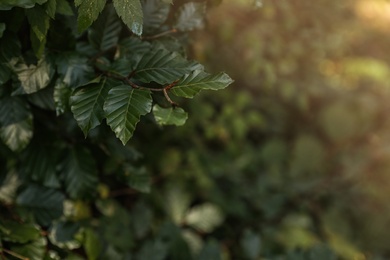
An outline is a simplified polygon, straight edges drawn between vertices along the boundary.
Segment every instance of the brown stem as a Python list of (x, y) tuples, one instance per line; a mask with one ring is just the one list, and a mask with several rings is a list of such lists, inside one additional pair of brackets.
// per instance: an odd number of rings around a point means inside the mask
[(130, 78), (137, 72), (133, 71), (126, 77), (120, 75), (115, 73), (104, 71), (103, 70), (103, 74), (107, 76), (112, 78), (117, 79), (131, 86), (132, 88), (142, 90), (147, 90), (151, 91), (160, 92), (162, 91), (166, 99), (171, 105), (175, 107), (179, 106), (178, 104), (173, 101), (172, 100), (168, 95), (168, 91), (177, 84), (179, 80), (177, 80), (163, 88), (151, 88), (140, 86), (131, 81)]
[(25, 260), (29, 260), (29, 258), (25, 257), (14, 252), (3, 248), (0, 249), (3, 253), (4, 252), (19, 259)]
[(167, 90), (165, 87), (163, 90), (163, 93), (165, 97), (170, 104), (175, 107), (179, 106), (178, 104), (173, 101), (172, 101), (167, 92)]
[(172, 29), (167, 31), (154, 35), (141, 37), (142, 40), (150, 40), (162, 37), (166, 35), (173, 34), (171, 33), (176, 33), (177, 31), (178, 30), (174, 28)]

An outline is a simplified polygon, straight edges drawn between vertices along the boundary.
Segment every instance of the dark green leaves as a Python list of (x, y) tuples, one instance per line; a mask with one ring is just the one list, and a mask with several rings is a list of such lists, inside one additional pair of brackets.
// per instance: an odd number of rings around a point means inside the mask
[(34, 185), (30, 185), (27, 189), (23, 190), (18, 196), (16, 201), (18, 205), (22, 206), (28, 209), (32, 212), (35, 217), (36, 221), (40, 224), (45, 226), (50, 224), (52, 220), (59, 218), (62, 214), (63, 208), (63, 203), (65, 196), (60, 192), (54, 189), (45, 188), (40, 186)]
[(0, 39), (2, 37), (4, 32), (6, 28), (6, 24), (4, 23), (0, 23)]
[(107, 118), (107, 123), (115, 133), (117, 137), (121, 140), (123, 144), (126, 144), (133, 134), (136, 125), (139, 121), (141, 115), (144, 115), (150, 112), (152, 107), (152, 99), (150, 93), (151, 91), (134, 89), (127, 85), (122, 85), (117, 86), (110, 90), (104, 107), (105, 114)]
[(36, 3), (41, 4), (47, 1), (43, 0), (2, 0), (0, 4), (0, 10), (8, 10), (14, 7), (30, 8), (34, 7), (34, 6)]
[(163, 48), (155, 47), (150, 51), (145, 53), (134, 66), (136, 71), (135, 78), (143, 82), (148, 83), (153, 81), (159, 84), (166, 84), (171, 83), (181, 78), (184, 74), (189, 73), (195, 68), (200, 67), (200, 65), (186, 60), (179, 54), (175, 52), (171, 52)]
[(63, 175), (67, 192), (71, 198), (86, 198), (91, 197), (96, 190), (96, 186), (98, 181), (97, 170), (95, 161), (90, 152), (86, 148), (82, 147), (76, 147), (67, 151), (67, 155), (64, 159), (62, 170)]
[(88, 62), (88, 58), (76, 52), (68, 53), (65, 52), (57, 56), (56, 65), (57, 63), (57, 71), (61, 76), (64, 83), (68, 86), (74, 88), (85, 84), (92, 80), (95, 76), (92, 66), (90, 66)]
[(24, 259), (28, 259), (35, 260), (44, 259), (44, 254), (45, 256), (46, 250), (47, 240), (43, 237), (41, 237), (29, 243), (21, 245), (19, 245), (11, 247), (11, 250), (20, 255), (27, 258)]
[(0, 100), (0, 137), (3, 142), (13, 151), (20, 151), (26, 147), (32, 137), (32, 115), (29, 107), (21, 98), (17, 97), (5, 97)]
[(151, 187), (151, 178), (146, 169), (142, 168), (138, 169), (133, 167), (128, 167), (126, 170), (126, 178), (129, 186), (132, 188), (141, 192), (145, 192), (146, 193), (150, 192)]
[(144, 27), (145, 31), (151, 31), (151, 32), (157, 29), (167, 20), (170, 8), (170, 5), (159, 0), (144, 0), (142, 5), (143, 7), (144, 23)]
[(83, 131), (86, 137), (89, 131), (89, 130), (95, 127), (100, 124), (104, 116), (103, 105), (105, 101), (107, 95), (112, 86), (106, 78), (101, 79), (99, 78), (89, 84), (78, 89), (75, 92), (70, 99), (72, 112), (80, 127)]
[(23, 177), (33, 180), (46, 187), (55, 188), (59, 188), (60, 184), (59, 179), (56, 172), (56, 167), (58, 156), (57, 150), (53, 147), (47, 146), (37, 142), (34, 142), (23, 152), (22, 157), (23, 161), (22, 166), (20, 170)]
[(15, 90), (14, 94), (30, 94), (36, 92), (41, 89), (47, 87), (54, 73), (53, 67), (49, 61), (45, 59), (41, 59), (35, 64), (31, 64), (29, 65), (22, 61), (15, 66), (14, 71), (17, 75), (19, 82), (19, 86), (17, 90)]
[(33, 44), (33, 48), (35, 53), (39, 58), (43, 54), (44, 48), (46, 41), (46, 36), (49, 29), (50, 23), (50, 17), (43, 7), (37, 4), (34, 8), (28, 9), (25, 10), (26, 15), (30, 24), (31, 28), (30, 38)]
[(200, 90), (205, 89), (217, 90), (222, 89), (230, 85), (233, 81), (228, 75), (222, 72), (214, 75), (211, 75), (199, 70), (197, 70), (189, 74), (184, 76), (176, 85), (172, 87), (172, 91), (175, 95), (183, 97), (190, 98), (194, 97)]
[(122, 20), (132, 32), (138, 35), (141, 35), (142, 33), (143, 18), (142, 7), (140, 1), (141, 0), (113, 0), (113, 3), (116, 11), (119, 16)]
[(157, 123), (161, 125), (174, 125), (179, 126), (184, 125), (188, 117), (188, 115), (182, 108), (174, 107), (167, 108), (163, 108), (156, 104), (153, 108), (153, 114)]
[(97, 259), (99, 255), (101, 250), (101, 246), (99, 246), (100, 243), (98, 233), (91, 228), (89, 228), (85, 230), (85, 237), (84, 246), (88, 259)]
[(106, 8), (104, 12), (100, 16), (98, 20), (94, 24), (89, 31), (89, 35), (88, 35), (91, 45), (100, 51), (105, 51), (111, 48), (116, 46), (119, 38), (119, 34), (122, 28), (121, 23), (116, 14), (114, 9), (110, 6), (108, 6), (112, 8)]
[(3, 240), (12, 242), (21, 243), (26, 243), (30, 241), (34, 240), (40, 237), (40, 231), (37, 227), (37, 226), (30, 223), (20, 223), (12, 221), (8, 221), (6, 220), (4, 221), (0, 220), (0, 233), (2, 237)]
[(106, 3), (106, 0), (75, 0), (75, 5), (78, 6), (78, 31), (81, 32), (87, 29), (98, 17), (100, 13), (103, 9)]

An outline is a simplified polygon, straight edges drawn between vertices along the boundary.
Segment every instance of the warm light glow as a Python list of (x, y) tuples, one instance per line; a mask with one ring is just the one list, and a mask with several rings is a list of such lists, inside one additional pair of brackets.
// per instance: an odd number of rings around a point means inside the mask
[(390, 1), (384, 0), (358, 0), (355, 6), (355, 11), (359, 17), (365, 21), (367, 26), (371, 26), (377, 29), (388, 31), (390, 30), (389, 26), (390, 22)]

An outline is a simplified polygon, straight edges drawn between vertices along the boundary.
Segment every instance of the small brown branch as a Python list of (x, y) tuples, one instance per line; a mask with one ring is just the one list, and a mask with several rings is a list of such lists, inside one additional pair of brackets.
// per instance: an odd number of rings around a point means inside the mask
[(167, 92), (167, 89), (165, 88), (164, 87), (163, 92), (165, 97), (170, 104), (175, 107), (179, 106), (178, 104), (173, 101), (172, 101)]
[(142, 40), (150, 40), (162, 37), (170, 34), (178, 32), (177, 31), (177, 29), (173, 28), (173, 29), (163, 32), (160, 33), (155, 35), (141, 37)]
[(25, 260), (29, 260), (29, 258), (23, 256), (18, 254), (15, 252), (2, 248), (0, 248), (1, 251), (6, 253), (19, 259)]
[(168, 91), (173, 87), (180, 81), (178, 80), (177, 80), (172, 83), (164, 87), (164, 89), (166, 89)]
[(123, 76), (118, 74), (106, 71), (102, 71), (102, 73), (108, 77), (109, 77), (120, 80), (121, 81), (135, 89), (143, 90), (147, 90), (156, 92), (160, 92), (162, 91), (166, 99), (171, 105), (175, 107), (180, 106), (176, 103), (169, 97), (168, 92), (171, 88), (175, 86), (179, 81), (180, 80), (177, 80), (168, 85), (167, 85), (163, 88), (152, 88), (140, 86), (131, 81), (130, 78), (137, 72), (133, 71), (126, 77)]
[(133, 77), (136, 73), (136, 70), (132, 70), (134, 71), (131, 71), (127, 77), (129, 79)]

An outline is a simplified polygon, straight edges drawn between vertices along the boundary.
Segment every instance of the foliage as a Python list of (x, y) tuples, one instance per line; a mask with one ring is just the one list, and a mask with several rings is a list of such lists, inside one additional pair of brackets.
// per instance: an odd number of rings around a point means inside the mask
[[(89, 1), (49, 1), (24, 0), (20, 1), (2, 1), (1, 7), (9, 9), (0, 13), (0, 41), (14, 44), (2, 44), (0, 70), (0, 117), (2, 142), (0, 146), (0, 231), (2, 256), (12, 259), (28, 256), (32, 259), (268, 259), (274, 260), (389, 259), (388, 232), (390, 209), (388, 205), (389, 161), (388, 79), (390, 63), (387, 53), (390, 40), (383, 13), (371, 14), (376, 10), (385, 10), (389, 4), (382, 0), (326, 1), (228, 1), (211, 12), (207, 22), (200, 13), (221, 1), (173, 1), (146, 0), (141, 2), (143, 10), (142, 37), (136, 36), (138, 27), (125, 24), (121, 19), (131, 23), (136, 17), (118, 18), (115, 6), (105, 1), (102, 13), (81, 18), (81, 29), (89, 21), (86, 32), (80, 32), (80, 18), (72, 16), (75, 10), (101, 7), (88, 5)], [(191, 51), (198, 60), (207, 61), (212, 70), (227, 70), (237, 83), (228, 91), (197, 94), (201, 89), (223, 89), (231, 80), (223, 73), (207, 74), (201, 65), (187, 59), (184, 45), (188, 40), (187, 30), (197, 29), (206, 24), (207, 32), (196, 32)], [(43, 10), (49, 17), (49, 29), (42, 18), (33, 30), (28, 22)], [(47, 30), (43, 49), (36, 38)], [(54, 21), (52, 15), (54, 2), (57, 6)], [(25, 15), (25, 11), (38, 6), (37, 10)], [(248, 3), (263, 7), (254, 10)], [(116, 108), (117, 102), (129, 105)]]
[[(151, 122), (155, 125), (183, 125), (189, 115), (176, 102), (184, 102), (180, 97), (191, 98), (204, 89), (221, 90), (233, 82), (226, 73), (208, 74), (200, 63), (188, 59), (184, 51), (189, 31), (202, 28), (207, 3), (184, 1), (171, 2), (156, 0), (98, 0), (20, 0), (0, 2), (0, 201), (0, 258), (21, 259), (126, 259), (132, 257), (149, 260), (150, 248), (160, 250), (160, 254), (151, 257), (189, 256), (190, 252), (178, 228), (168, 221), (156, 230), (153, 216), (157, 213), (150, 207), (147, 197), (139, 194), (150, 192), (153, 179), (147, 166), (140, 163), (140, 154), (133, 146), (126, 146), (140, 121)], [(189, 225), (208, 231), (221, 224), (222, 219), (214, 216), (219, 212), (215, 205), (206, 204), (195, 208), (188, 214)], [(114, 197), (121, 196), (121, 190), (139, 195), (141, 199), (132, 206)], [(200, 214), (213, 215), (211, 222), (199, 222)], [(146, 239), (153, 233), (154, 239)]]

